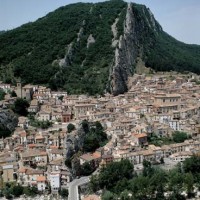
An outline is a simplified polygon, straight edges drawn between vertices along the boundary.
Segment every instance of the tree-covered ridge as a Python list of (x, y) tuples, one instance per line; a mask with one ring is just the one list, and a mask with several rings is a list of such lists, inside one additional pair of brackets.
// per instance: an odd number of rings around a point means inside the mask
[[(143, 5), (133, 4), (134, 10), (134, 15), (138, 24), (144, 27), (141, 39), (143, 50), (143, 59), (147, 67), (151, 67), (157, 71), (168, 71), (172, 70), (182, 72), (189, 71), (200, 74), (200, 45), (190, 45), (179, 41), (172, 37), (162, 30), (162, 28), (157, 21), (156, 21), (151, 24), (153, 15), (149, 14), (150, 10)], [(152, 24), (156, 24), (153, 28)]]
[(148, 56), (148, 58), (146, 61), (146, 65), (153, 68), (158, 71), (168, 71), (172, 70), (181, 72), (188, 71), (189, 71), (200, 74), (200, 46), (198, 45), (191, 45), (185, 44), (182, 42), (178, 41), (166, 33), (162, 31), (156, 38), (156, 42), (153, 48)]
[[(113, 37), (111, 27), (119, 13), (126, 7), (126, 3), (119, 0), (95, 4), (87, 3), (89, 4), (78, 3), (62, 7), (33, 23), (26, 24), (18, 28), (8, 32), (0, 37), (0, 56), (1, 74), (5, 74), (5, 66), (9, 66), (14, 72), (15, 77), (21, 77), (24, 83), (33, 83), (48, 84), (54, 89), (63, 88), (69, 92), (74, 93), (79, 93), (88, 92), (93, 94), (102, 92), (105, 88), (108, 77), (109, 66), (112, 61), (114, 53), (111, 43)], [(63, 59), (67, 50), (68, 44), (72, 44), (73, 52), (71, 59), (70, 67), (60, 69), (56, 60)], [(95, 39), (95, 43), (91, 44), (89, 48), (87, 48), (87, 39), (91, 33)], [(77, 35), (82, 27), (84, 29), (79, 42), (77, 42)], [(4, 77), (4, 81), (9, 81), (9, 77)]]

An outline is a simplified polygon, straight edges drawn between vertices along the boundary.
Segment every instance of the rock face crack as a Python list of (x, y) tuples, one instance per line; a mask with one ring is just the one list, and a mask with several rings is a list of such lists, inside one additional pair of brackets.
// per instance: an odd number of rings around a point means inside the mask
[(91, 44), (95, 43), (95, 39), (92, 34), (90, 34), (87, 40), (87, 47), (88, 49)]
[(116, 18), (114, 23), (112, 24), (111, 28), (113, 35), (112, 43), (112, 47), (116, 47), (118, 43), (118, 42), (117, 38), (116, 40), (118, 32), (117, 28), (117, 24), (119, 20), (119, 18)]
[(128, 77), (132, 75), (133, 71), (132, 73), (133, 65), (135, 64), (135, 60), (137, 55), (136, 45), (137, 41), (137, 38), (135, 38), (135, 28), (134, 30), (135, 23), (134, 16), (132, 8), (132, 5), (129, 3), (128, 5), (124, 29), (124, 35), (121, 35), (119, 41), (118, 45), (115, 50), (115, 53), (114, 64), (112, 68), (111, 81), (111, 92), (115, 95), (123, 93), (127, 91), (127, 85)]
[(73, 62), (73, 57), (74, 57), (76, 52), (75, 50), (76, 48), (74, 47), (79, 47), (81, 38), (82, 38), (84, 31), (83, 25), (84, 27), (86, 22), (84, 21), (86, 20), (83, 20), (82, 25), (80, 28), (78, 33), (77, 34), (77, 38), (75, 42), (72, 42), (68, 45), (67, 45), (65, 57), (64, 58), (59, 60), (59, 66), (62, 67), (66, 67), (70, 66)]
[[(153, 47), (155, 41), (154, 36), (158, 32), (162, 29), (157, 24), (152, 14), (149, 10), (141, 12), (139, 11), (141, 8), (138, 8), (136, 4), (128, 3), (124, 24), (124, 28), (123, 35), (121, 35), (119, 40), (115, 48), (115, 54), (112, 65), (110, 69), (109, 80), (109, 85), (108, 87), (110, 92), (115, 95), (121, 94), (128, 91), (128, 81), (133, 75), (137, 65), (140, 60), (144, 61), (144, 57), (146, 54), (146, 49), (149, 49)], [(114, 31), (115, 24), (117, 20), (115, 20), (112, 29)], [(114, 38), (117, 32), (113, 32)], [(153, 36), (149, 37), (150, 32)], [(144, 19), (143, 14), (145, 17)]]

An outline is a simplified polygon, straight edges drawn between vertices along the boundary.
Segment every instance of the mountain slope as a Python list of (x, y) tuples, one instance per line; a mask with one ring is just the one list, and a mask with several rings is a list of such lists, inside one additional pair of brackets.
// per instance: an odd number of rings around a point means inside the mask
[(4, 33), (0, 35), (0, 79), (6, 82), (10, 82), (20, 77), (24, 83), (42, 84), (50, 86), (53, 89), (62, 89), (72, 93), (86, 93), (93, 94), (102, 93), (106, 90), (116, 94), (122, 93), (128, 90), (127, 83), (129, 77), (132, 76), (139, 61), (143, 61), (147, 66), (157, 70), (166, 70), (189, 71), (200, 73), (200, 46), (196, 45), (187, 45), (176, 40), (163, 31), (161, 27), (155, 19), (149, 9), (142, 5), (134, 4), (128, 4), (120, 0), (112, 0), (106, 2), (93, 4), (89, 3), (84, 4), (80, 3), (68, 5), (60, 8), (35, 22), (26, 24), (16, 29)]

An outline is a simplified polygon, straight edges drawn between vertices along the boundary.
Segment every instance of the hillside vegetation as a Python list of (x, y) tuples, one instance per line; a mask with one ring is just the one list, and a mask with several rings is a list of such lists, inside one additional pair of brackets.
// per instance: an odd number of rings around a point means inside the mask
[[(119, 13), (126, 7), (126, 3), (119, 1), (111, 1), (111, 2), (92, 4), (86, 4), (80, 3), (62, 7), (33, 23), (26, 24), (18, 28), (8, 32), (0, 37), (0, 58), (1, 68), (4, 69), (7, 65), (12, 68), (15, 77), (21, 77), (24, 83), (31, 83), (48, 84), (54, 89), (62, 88), (72, 93), (81, 93), (86, 92), (94, 94), (104, 90), (108, 75), (109, 66), (112, 61), (113, 55), (113, 50), (111, 46), (112, 37), (111, 26)], [(72, 43), (74, 49), (70, 67), (60, 69), (55, 60), (64, 58), (69, 43)], [(91, 33), (95, 39), (97, 41), (87, 49), (87, 39)], [(83, 28), (83, 34), (80, 41), (77, 43), (77, 34), (82, 26)], [(4, 81), (9, 82), (9, 76), (4, 78)], [(57, 73), (56, 78), (53, 76)], [(84, 65), (81, 64), (84, 60)], [(85, 25), (83, 22), (85, 19)]]
[(196, 196), (197, 188), (199, 188), (200, 180), (200, 175), (199, 171), (200, 165), (200, 157), (195, 155), (190, 158), (188, 158), (181, 163), (177, 164), (177, 166), (170, 170), (164, 170), (158, 166), (153, 166), (149, 161), (145, 160), (143, 162), (143, 169), (140, 173), (134, 172), (134, 168), (132, 163), (128, 160), (122, 160), (118, 162), (114, 162), (107, 165), (107, 167), (101, 169), (99, 174), (91, 176), (90, 181), (90, 188), (92, 192), (96, 192), (102, 190), (103, 193), (101, 197), (102, 200), (144, 200), (179, 200), (194, 199), (198, 199), (198, 197), (194, 198)]
[[(16, 29), (0, 34), (0, 79), (7, 83), (14, 82), (20, 77), (24, 83), (42, 84), (50, 87), (55, 90), (60, 89), (65, 90), (70, 94), (87, 93), (94, 95), (103, 93), (108, 86), (108, 82), (114, 59), (115, 49), (112, 45), (113, 34), (110, 26), (114, 23), (116, 18), (120, 18), (117, 24), (117, 40), (124, 32), (124, 25), (127, 9), (127, 3), (120, 0), (112, 0), (106, 2), (93, 4), (91, 3), (80, 3), (68, 5), (60, 8), (33, 23), (28, 23)], [(151, 67), (156, 70), (169, 71), (167, 70), (190, 71), (200, 74), (200, 47), (197, 45), (188, 45), (176, 40), (163, 31), (160, 26), (155, 20), (156, 28), (149, 25), (148, 20), (154, 23), (149, 14), (148, 10), (144, 5), (132, 4), (136, 24), (141, 24), (143, 32), (136, 32), (140, 37), (140, 46), (138, 46), (138, 52), (142, 51), (142, 58), (148, 67)], [(91, 34), (95, 41), (88, 46), (88, 38)], [(59, 65), (62, 59), (66, 60), (64, 65)]]

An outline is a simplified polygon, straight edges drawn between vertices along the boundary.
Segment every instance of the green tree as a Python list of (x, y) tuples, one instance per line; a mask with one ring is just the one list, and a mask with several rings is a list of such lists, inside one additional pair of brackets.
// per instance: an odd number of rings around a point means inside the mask
[(12, 199), (12, 191), (11, 184), (10, 183), (6, 183), (4, 188), (3, 189), (3, 193), (6, 199)]
[(50, 121), (49, 120), (45, 121), (41, 121), (37, 120), (34, 119), (34, 116), (29, 116), (30, 121), (32, 126), (35, 127), (43, 129), (46, 129), (52, 126), (53, 123)]
[(1, 137), (5, 138), (10, 136), (11, 134), (11, 132), (8, 128), (4, 127), (0, 127), (0, 138), (3, 138)]
[(18, 197), (22, 195), (23, 193), (23, 187), (19, 185), (15, 185), (17, 186), (13, 186), (12, 189), (12, 194), (16, 197)]
[(131, 192), (126, 189), (126, 190), (123, 191), (120, 195), (120, 200), (132, 200), (132, 196)]
[(164, 191), (166, 187), (168, 180), (167, 173), (163, 170), (159, 169), (155, 169), (153, 174), (150, 179), (150, 184), (152, 191), (152, 193), (156, 193), (156, 198), (161, 200), (164, 199)]
[(62, 95), (57, 98), (61, 101), (63, 101), (64, 96)]
[(81, 167), (81, 173), (83, 176), (87, 176), (91, 174), (92, 174), (92, 171), (93, 173), (95, 169), (93, 165), (92, 167), (92, 164), (88, 162), (85, 162)]
[(174, 192), (174, 191), (169, 195), (168, 200), (186, 200), (186, 198), (178, 192)]
[(152, 196), (152, 190), (150, 186), (150, 181), (149, 177), (146, 177), (142, 175), (139, 176), (131, 180), (129, 184), (129, 188), (132, 192), (132, 193), (134, 196), (133, 200), (134, 199), (140, 199), (138, 200), (146, 199), (150, 199), (152, 198), (147, 198)]
[(65, 165), (69, 168), (72, 168), (72, 163), (71, 158), (67, 158), (65, 161)]
[(116, 186), (116, 184), (124, 178), (128, 179), (128, 180), (132, 178), (133, 176), (133, 167), (132, 163), (129, 162), (131, 161), (124, 159), (126, 160), (122, 160), (119, 162), (114, 162), (110, 164), (100, 172), (99, 177), (99, 182), (100, 188), (105, 188), (109, 190), (110, 189)]
[(184, 182), (188, 196), (190, 197), (190, 196), (193, 192), (194, 179), (192, 173), (190, 172), (191, 173), (186, 173), (184, 178)]
[(103, 127), (101, 123), (98, 121), (96, 121), (95, 124), (96, 130), (99, 131), (103, 131)]
[(145, 176), (149, 176), (153, 175), (154, 170), (151, 164), (152, 163), (146, 160), (143, 160), (143, 175)]
[(3, 89), (0, 88), (0, 102), (2, 99), (3, 101), (6, 94)]
[(13, 89), (10, 94), (12, 98), (13, 97), (17, 97), (17, 95)]
[(67, 189), (64, 188), (60, 190), (59, 193), (61, 197), (66, 198), (68, 197), (68, 193), (69, 194)]
[(21, 98), (17, 98), (15, 102), (14, 103), (12, 110), (19, 115), (26, 116), (27, 116), (28, 112), (27, 110), (29, 106), (29, 104), (26, 100)]
[(164, 158), (162, 157), (161, 157), (160, 162), (162, 164), (166, 163), (164, 162)]
[(185, 172), (192, 172), (190, 173), (195, 174), (200, 172), (200, 156), (196, 155), (194, 155), (191, 157), (186, 159), (183, 163), (183, 168)]
[(23, 189), (23, 193), (27, 196), (31, 196), (31, 192), (30, 187), (24, 187)]
[(172, 134), (173, 140), (173, 141), (177, 143), (181, 143), (185, 141), (185, 140), (189, 138), (188, 137), (187, 133), (183, 132), (176, 131)]
[(80, 161), (76, 156), (74, 159), (73, 157), (72, 164), (72, 170), (74, 175), (76, 176), (80, 176), (81, 174), (81, 168)]
[(33, 197), (37, 195), (38, 193), (38, 191), (36, 187), (30, 187), (28, 186), (23, 188), (23, 193), (27, 196), (29, 196)]
[(73, 132), (71, 131), (75, 130), (75, 128), (74, 124), (70, 123), (69, 123), (67, 127), (68, 133)]
[(123, 179), (117, 182), (116, 185), (112, 190), (113, 192), (117, 194), (121, 194), (124, 190), (126, 187), (127, 189), (127, 186), (129, 183), (127, 178), (123, 178)]
[(117, 200), (117, 196), (113, 193), (109, 191), (105, 191), (101, 198), (103, 199), (101, 200)]
[(101, 147), (100, 146), (99, 142), (96, 136), (92, 133), (89, 134), (88, 133), (84, 140), (83, 148), (84, 152), (94, 152), (97, 148)]
[(176, 169), (174, 169), (170, 171), (169, 174), (169, 179), (168, 188), (170, 191), (174, 191), (172, 192), (177, 196), (179, 196), (183, 190), (184, 178), (184, 174), (183, 174)]
[(89, 131), (89, 124), (87, 120), (83, 120), (81, 124), (82, 124), (82, 127), (85, 133), (87, 134)]
[(200, 183), (200, 156), (196, 155), (195, 155), (191, 157), (186, 159), (183, 163), (183, 167), (182, 167), (184, 172), (187, 173), (192, 173), (192, 174), (194, 178), (195, 182)]
[(85, 121), (82, 122), (82, 127), (85, 133), (85, 135), (83, 147), (83, 151), (86, 152), (92, 152), (94, 151), (101, 146), (104, 146), (107, 141), (107, 134), (104, 132), (103, 127), (99, 121), (98, 123), (98, 121), (91, 125), (89, 125), (89, 122), (85, 120)]
[(92, 175), (90, 179), (89, 187), (92, 192), (95, 192), (99, 190), (100, 188), (99, 183), (99, 179), (98, 175)]
[(37, 195), (38, 194), (38, 190), (37, 187), (33, 186), (33, 187), (26, 186), (28, 187), (24, 187), (23, 189), (23, 193), (27, 196), (33, 197)]
[(31, 189), (34, 194), (38, 194), (38, 190), (37, 187), (33, 186), (32, 188), (31, 186)]

